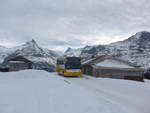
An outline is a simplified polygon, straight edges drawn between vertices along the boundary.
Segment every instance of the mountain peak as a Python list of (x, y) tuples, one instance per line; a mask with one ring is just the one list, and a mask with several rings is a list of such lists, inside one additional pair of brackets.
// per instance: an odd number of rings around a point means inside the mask
[(140, 31), (142, 32), (138, 32), (134, 35), (123, 41), (121, 42), (128, 41), (126, 42), (130, 41), (128, 42), (134, 41), (132, 42), (139, 41), (150, 41), (150, 32), (146, 31)]
[(38, 45), (37, 42), (33, 39), (30, 41), (26, 42), (27, 45)]
[(139, 31), (141, 32), (136, 32), (139, 33), (150, 33), (149, 31)]
[(140, 31), (142, 32), (138, 32), (134, 35), (136, 39), (137, 38), (140, 38), (144, 36), (144, 37), (147, 36), (149, 37), (150, 36), (150, 32), (146, 31)]
[(36, 42), (33, 38), (31, 42), (36, 43)]
[(67, 51), (66, 49), (65, 53), (73, 51), (74, 49), (69, 47), (68, 49), (67, 47)]

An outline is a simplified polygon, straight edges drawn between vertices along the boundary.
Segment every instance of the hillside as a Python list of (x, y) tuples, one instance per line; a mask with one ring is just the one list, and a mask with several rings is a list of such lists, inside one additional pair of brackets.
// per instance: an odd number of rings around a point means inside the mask
[(77, 50), (72, 50), (68, 52), (65, 53), (66, 56), (75, 55), (71, 53), (76, 53), (75, 56), (78, 56), (86, 58), (91, 56), (94, 55), (102, 55), (106, 54), (115, 56), (130, 61), (139, 65), (141, 65), (147, 68), (148, 67), (150, 67), (150, 58), (149, 60), (150, 52), (150, 32), (144, 31), (140, 32), (139, 32), (134, 35), (123, 41), (118, 41), (120, 42), (113, 43), (106, 45), (105, 45), (87, 46), (83, 48), (75, 49)]
[(6, 57), (7, 57), (9, 53), (9, 49), (5, 47), (1, 46), (0, 47), (0, 54), (1, 52), (0, 57), (0, 63), (2, 63)]

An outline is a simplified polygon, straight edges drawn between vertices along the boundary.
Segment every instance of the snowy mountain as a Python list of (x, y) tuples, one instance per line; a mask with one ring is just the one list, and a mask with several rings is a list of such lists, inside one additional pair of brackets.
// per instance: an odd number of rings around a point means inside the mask
[(65, 51), (64, 56), (80, 56), (82, 51), (82, 48), (75, 49), (69, 48)]
[(66, 53), (68, 53), (75, 50), (75, 49), (69, 47), (65, 52)]
[(8, 48), (1, 46), (0, 47), (0, 54), (1, 52), (0, 57), (0, 65), (4, 60), (8, 55), (10, 53), (8, 51), (10, 50)]
[[(46, 69), (46, 68), (54, 70), (55, 62), (56, 62), (57, 54), (53, 51), (39, 47), (39, 45), (35, 42), (37, 41), (33, 40), (28, 42), (27, 42), (24, 44), (23, 45), (8, 49), (6, 50), (8, 51), (3, 53), (7, 54), (3, 57), (3, 61), (5, 62), (1, 63), (5, 66), (6, 65), (8, 60), (17, 56), (22, 56), (32, 61), (33, 63), (33, 68), (38, 69)], [(2, 57), (1, 55), (0, 57)]]
[(125, 59), (126, 60), (130, 61), (139, 65), (141, 65), (147, 68), (148, 67), (150, 67), (150, 58), (149, 60), (150, 52), (150, 32), (144, 31), (140, 32), (139, 32), (134, 35), (123, 41), (118, 41), (120, 42), (113, 43), (106, 45), (105, 45), (87, 46), (83, 48), (77, 49), (68, 53), (64, 53), (68, 55), (69, 55), (73, 53), (79, 53), (76, 55), (82, 57), (86, 58), (90, 57), (94, 55), (96, 56), (100, 55), (104, 55), (106, 54), (114, 56)]

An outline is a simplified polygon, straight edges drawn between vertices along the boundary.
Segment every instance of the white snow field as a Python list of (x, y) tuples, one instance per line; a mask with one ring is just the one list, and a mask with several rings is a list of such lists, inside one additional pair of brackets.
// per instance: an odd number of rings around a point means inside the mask
[(59, 76), (55, 73), (49, 73), (44, 71), (30, 70), (15, 72), (4, 73), (0, 73), (0, 113), (150, 113), (150, 81), (146, 80), (146, 83), (124, 80), (120, 80), (101, 78), (96, 78), (87, 76), (82, 78), (66, 78)]

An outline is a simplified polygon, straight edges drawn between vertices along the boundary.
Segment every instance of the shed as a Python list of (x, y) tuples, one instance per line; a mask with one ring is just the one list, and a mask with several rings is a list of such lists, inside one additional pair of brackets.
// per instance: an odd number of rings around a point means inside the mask
[(21, 56), (16, 56), (18, 57), (13, 58), (9, 60), (8, 59), (9, 71), (16, 71), (28, 69), (32, 69), (32, 62), (29, 60)]
[(103, 77), (112, 78), (125, 79), (134, 80), (143, 81), (143, 77), (144, 69), (139, 66), (137, 66), (137, 65), (130, 62), (126, 61), (125, 60), (114, 57), (113, 56), (103, 55), (104, 56), (100, 56), (93, 58), (92, 58), (83, 62), (82, 65), (83, 63), (83, 73), (89, 75), (97, 77)]

